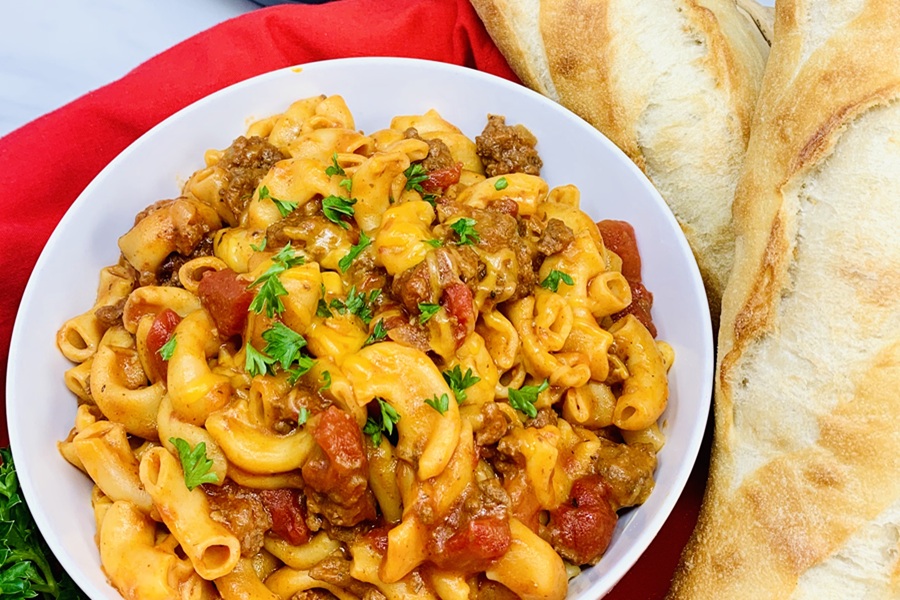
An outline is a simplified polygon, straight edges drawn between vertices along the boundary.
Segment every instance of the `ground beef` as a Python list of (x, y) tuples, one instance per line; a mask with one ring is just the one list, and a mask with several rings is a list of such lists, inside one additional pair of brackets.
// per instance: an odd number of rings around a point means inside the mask
[(403, 133), (406, 138), (416, 139), (424, 141), (428, 144), (429, 148), (427, 156), (422, 160), (421, 164), (426, 172), (431, 172), (454, 167), (456, 163), (453, 158), (449, 148), (443, 140), (436, 138), (425, 140), (421, 138), (415, 128), (409, 128)]
[(490, 177), (512, 173), (522, 173), (534, 175), (540, 175), (542, 161), (536, 150), (537, 138), (526, 128), (520, 124), (512, 126), (505, 124), (505, 117), (497, 115), (489, 115), (488, 122), (480, 136), (476, 136), (476, 151), (484, 164), (486, 174)]
[(642, 504), (649, 496), (654, 486), (653, 475), (657, 465), (657, 458), (652, 446), (645, 444), (620, 444), (601, 438), (602, 442), (595, 465), (598, 473), (610, 488), (610, 501), (615, 509)]
[(258, 553), (262, 546), (265, 534), (272, 526), (272, 520), (256, 491), (239, 485), (228, 480), (221, 486), (204, 486), (210, 506), (210, 516), (213, 520), (222, 524), (237, 537), (240, 542), (242, 556), (252, 556)]
[(122, 324), (122, 318), (124, 306), (126, 302), (125, 297), (113, 304), (99, 307), (94, 310), (94, 315), (103, 326), (108, 327)]
[(228, 185), (219, 191), (222, 199), (234, 217), (232, 224), (236, 224), (263, 176), (268, 172), (275, 163), (286, 158), (276, 147), (260, 136), (245, 137), (240, 135), (224, 152), (217, 166), (225, 169), (228, 174)]
[(190, 254), (186, 256), (176, 252), (171, 253), (162, 263), (156, 273), (156, 284), (162, 286), (168, 286), (183, 287), (179, 279), (178, 274), (181, 267), (187, 262), (195, 258), (214, 255), (214, 232), (211, 232), (201, 239)]
[(537, 244), (537, 250), (544, 255), (547, 256), (560, 252), (570, 243), (574, 240), (574, 232), (562, 221), (555, 218), (550, 218)]

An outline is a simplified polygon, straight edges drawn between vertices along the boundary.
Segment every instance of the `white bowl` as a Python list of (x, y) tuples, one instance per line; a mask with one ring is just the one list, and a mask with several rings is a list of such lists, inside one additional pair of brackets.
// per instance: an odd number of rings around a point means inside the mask
[(44, 248), (26, 289), (13, 331), (8, 371), (7, 404), (10, 439), (25, 497), (40, 529), (55, 555), (81, 588), (94, 600), (120, 598), (101, 571), (89, 498), (91, 483), (58, 454), (56, 442), (66, 437), (73, 423), (77, 400), (63, 385), (63, 372), (71, 366), (55, 347), (55, 335), (62, 322), (93, 305), (99, 269), (118, 260), (117, 238), (129, 229), (137, 212), (157, 200), (176, 196), (187, 177), (201, 166), (206, 149), (227, 147), (253, 120), (283, 111), (291, 101), (321, 93), (343, 95), (360, 129), (368, 133), (387, 126), (394, 115), (422, 113), (432, 107), (472, 138), (482, 131), (488, 113), (506, 115), (508, 124), (522, 123), (536, 135), (544, 165), (542, 175), (552, 186), (573, 183), (582, 191), (582, 208), (595, 219), (622, 219), (634, 224), (642, 257), (645, 284), (654, 295), (653, 314), (660, 338), (671, 343), (677, 356), (670, 375), (670, 402), (663, 419), (667, 443), (659, 455), (656, 489), (645, 504), (620, 518), (612, 543), (600, 562), (571, 581), (569, 599), (593, 600), (607, 593), (644, 552), (671, 512), (694, 464), (706, 423), (712, 391), (713, 352), (710, 316), (699, 273), (689, 248), (670, 210), (643, 174), (610, 141), (573, 113), (517, 84), (467, 68), (419, 60), (387, 58), (359, 58), (317, 62), (265, 74), (226, 88), (176, 113), (137, 140), (102, 171), (69, 209)]

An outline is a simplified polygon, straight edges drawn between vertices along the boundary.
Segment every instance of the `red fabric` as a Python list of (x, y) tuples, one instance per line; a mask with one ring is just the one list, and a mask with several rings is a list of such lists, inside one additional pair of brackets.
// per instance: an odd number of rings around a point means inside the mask
[[(145, 131), (178, 110), (220, 88), (270, 70), (316, 60), (356, 56), (400, 56), (430, 59), (467, 66), (513, 80), (517, 79), (485, 31), (468, 0), (341, 0), (323, 5), (284, 5), (255, 11), (211, 28), (148, 61), (121, 79), (0, 138), (0, 268), (5, 278), (0, 308), (0, 446), (8, 443), (5, 414), (6, 367), (11, 333), (18, 305), (30, 272), (53, 228), (80, 192), (108, 162)], [(685, 492), (657, 540), (609, 596), (610, 600), (635, 600), (663, 598), (681, 550), (694, 525), (706, 478), (707, 462), (701, 459)]]

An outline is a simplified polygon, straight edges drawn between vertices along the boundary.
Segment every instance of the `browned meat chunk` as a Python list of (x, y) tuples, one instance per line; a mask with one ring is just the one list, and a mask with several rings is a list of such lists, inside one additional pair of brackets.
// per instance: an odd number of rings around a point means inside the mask
[(286, 158), (276, 147), (260, 136), (245, 137), (240, 135), (225, 152), (217, 165), (228, 172), (228, 186), (219, 191), (222, 199), (235, 218), (232, 224), (236, 224), (240, 216), (263, 177), (275, 163)]
[(615, 509), (642, 504), (649, 496), (654, 486), (653, 476), (657, 463), (657, 459), (652, 447), (645, 444), (636, 444), (632, 445), (620, 444), (607, 440), (603, 440), (596, 462), (597, 471), (610, 488), (609, 500)]
[(265, 533), (272, 527), (272, 520), (256, 491), (236, 484), (228, 480), (221, 486), (205, 486), (210, 508), (210, 518), (222, 524), (239, 539), (243, 556), (253, 556), (261, 549)]
[(570, 243), (574, 240), (574, 234), (570, 228), (562, 221), (555, 218), (550, 218), (537, 244), (537, 250), (544, 255), (547, 256), (560, 252)]
[(512, 126), (505, 124), (505, 117), (498, 115), (489, 115), (488, 122), (481, 135), (476, 136), (476, 152), (483, 162), (486, 174), (490, 177), (512, 173), (522, 173), (539, 176), (542, 165), (542, 161), (536, 150), (537, 138), (526, 128), (520, 124)]

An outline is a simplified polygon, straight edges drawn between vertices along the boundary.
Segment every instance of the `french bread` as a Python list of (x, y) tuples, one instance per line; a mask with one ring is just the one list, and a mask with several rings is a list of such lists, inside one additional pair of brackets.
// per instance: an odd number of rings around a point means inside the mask
[[(674, 212), (694, 252), (707, 289), (713, 320), (718, 320), (720, 298), (731, 266), (733, 251), (731, 212), (734, 189), (749, 135), (749, 127), (769, 46), (747, 9), (737, 7), (734, 0), (471, 0), (489, 33), (523, 83), (569, 108), (608, 136), (645, 172)], [(747, 7), (754, 4), (752, 0), (741, 0)]]
[(900, 3), (895, 0), (777, 0), (773, 42), (734, 204), (736, 243), (734, 267), (724, 295), (718, 342), (714, 437), (710, 478), (698, 524), (683, 556), (669, 595), (670, 599), (900, 598), (900, 273)]

